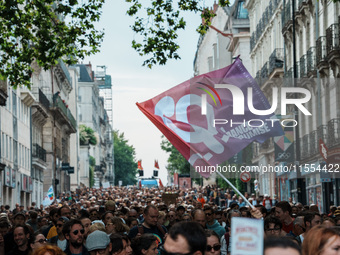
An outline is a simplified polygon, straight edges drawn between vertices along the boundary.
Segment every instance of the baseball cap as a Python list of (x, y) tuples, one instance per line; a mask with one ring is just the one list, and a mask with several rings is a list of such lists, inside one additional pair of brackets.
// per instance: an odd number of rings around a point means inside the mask
[(90, 251), (102, 249), (106, 249), (110, 242), (110, 238), (109, 237), (105, 232), (98, 230), (97, 230), (88, 235), (88, 236), (86, 240), (86, 248)]

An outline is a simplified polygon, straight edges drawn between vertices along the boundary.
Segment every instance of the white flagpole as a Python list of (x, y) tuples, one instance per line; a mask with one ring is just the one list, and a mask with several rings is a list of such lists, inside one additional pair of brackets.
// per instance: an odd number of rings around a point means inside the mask
[(233, 190), (237, 192), (249, 206), (253, 209), (254, 209), (254, 207), (244, 196), (229, 180), (218, 171), (215, 172), (218, 173), (220, 177), (222, 177), (228, 184), (229, 185), (231, 186)]

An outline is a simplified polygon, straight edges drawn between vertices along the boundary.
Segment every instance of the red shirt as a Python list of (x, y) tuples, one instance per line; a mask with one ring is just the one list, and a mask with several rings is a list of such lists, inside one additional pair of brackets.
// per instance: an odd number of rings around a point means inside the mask
[(282, 230), (286, 232), (287, 234), (294, 229), (293, 228), (294, 224), (293, 226), (294, 218), (293, 221), (288, 225), (286, 225), (283, 221), (282, 224)]

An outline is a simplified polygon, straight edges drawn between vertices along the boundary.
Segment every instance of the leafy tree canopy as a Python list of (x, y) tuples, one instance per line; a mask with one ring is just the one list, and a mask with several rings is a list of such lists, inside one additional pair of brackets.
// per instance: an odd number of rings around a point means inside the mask
[(35, 63), (46, 71), (63, 59), (67, 64), (75, 64), (80, 59), (98, 52), (104, 35), (103, 31), (98, 31), (94, 25), (100, 18), (101, 14), (101, 9), (105, 0), (90, 0), (82, 1), (81, 5), (77, 0), (12, 0), (8, 1), (0, 0), (0, 78), (4, 81), (7, 77), (12, 87), (23, 86), (30, 87), (31, 74), (34, 70), (31, 64)]
[(113, 133), (114, 141), (114, 161), (115, 181), (115, 185), (118, 185), (118, 181), (122, 181), (124, 186), (127, 185), (135, 185), (137, 181), (136, 177), (137, 171), (137, 162), (135, 158), (135, 150), (133, 146), (128, 144), (128, 140), (125, 140), (124, 133), (120, 133), (116, 129)]
[(88, 127), (85, 125), (80, 125), (79, 128), (79, 135), (80, 145), (88, 145), (86, 144), (96, 145), (97, 143), (97, 139), (92, 128)]
[(190, 171), (190, 165), (188, 162), (176, 148), (163, 136), (162, 135), (161, 148), (161, 149), (170, 154), (168, 160), (167, 159), (168, 164), (166, 168), (169, 170), (172, 175), (175, 171), (182, 174), (191, 172)]
[[(133, 0), (124, 0), (127, 2), (132, 4), (126, 13), (136, 19), (132, 28), (132, 29), (136, 34), (141, 36), (141, 41), (133, 40), (132, 42), (132, 46), (141, 56), (145, 56), (148, 58), (142, 63), (150, 68), (156, 64), (165, 65), (168, 59), (179, 59), (180, 57), (177, 52), (180, 47), (177, 40), (179, 31), (184, 30), (186, 26), (186, 22), (183, 16), (184, 12), (190, 11), (201, 14), (203, 23), (196, 29), (200, 34), (204, 34), (207, 30), (211, 23), (211, 19), (216, 15), (211, 9), (204, 7), (204, 0), (155, 0), (151, 1)], [(220, 6), (225, 6), (230, 4), (230, 0), (219, 0), (218, 2)]]

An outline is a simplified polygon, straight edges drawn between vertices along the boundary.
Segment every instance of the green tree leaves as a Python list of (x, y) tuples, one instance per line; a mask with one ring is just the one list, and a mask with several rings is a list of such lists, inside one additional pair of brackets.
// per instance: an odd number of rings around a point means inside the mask
[(135, 159), (135, 151), (134, 147), (128, 144), (128, 140), (125, 140), (124, 133), (120, 133), (116, 129), (113, 133), (114, 141), (114, 161), (115, 181), (115, 185), (118, 185), (118, 181), (122, 181), (124, 186), (127, 185), (135, 185), (137, 181), (136, 177), (137, 171), (137, 163)]
[(0, 5), (0, 77), (3, 79), (7, 78), (12, 86), (25, 86), (30, 87), (31, 75), (33, 71), (32, 63), (35, 62), (46, 71), (58, 63), (61, 59), (68, 64), (74, 64), (80, 59), (98, 52), (104, 33), (95, 29), (94, 23), (100, 20), (101, 13), (101, 9), (105, 0), (88, 0), (81, 4), (76, 0), (65, 0), (61, 1), (47, 0), (17, 0), (5, 1), (1, 0)]
[[(181, 59), (177, 52), (180, 47), (177, 40), (179, 31), (184, 30), (186, 26), (186, 22), (182, 14), (183, 12), (188, 11), (197, 12), (201, 13), (202, 20), (202, 24), (198, 27), (197, 31), (202, 34), (206, 32), (211, 22), (211, 18), (215, 16), (214, 12), (203, 5), (204, 1), (200, 0), (180, 0), (176, 1), (172, 0), (161, 0), (145, 1), (150, 4), (144, 8), (140, 0), (124, 0), (132, 5), (130, 7), (127, 11), (128, 15), (135, 18), (135, 23), (131, 28), (136, 34), (141, 36), (141, 40), (132, 40), (132, 47), (138, 52), (140, 56), (147, 57), (143, 64), (145, 66), (151, 67), (156, 64), (165, 65), (168, 59)], [(219, 0), (220, 6), (225, 6), (230, 4), (229, 0)]]
[(163, 136), (162, 135), (161, 148), (161, 149), (170, 154), (168, 160), (167, 159), (168, 164), (166, 167), (170, 172), (172, 174), (176, 171), (182, 174), (191, 172), (190, 171), (190, 165), (188, 162), (174, 146)]

